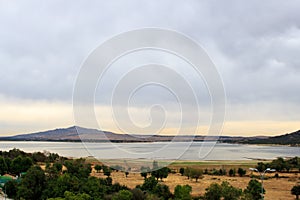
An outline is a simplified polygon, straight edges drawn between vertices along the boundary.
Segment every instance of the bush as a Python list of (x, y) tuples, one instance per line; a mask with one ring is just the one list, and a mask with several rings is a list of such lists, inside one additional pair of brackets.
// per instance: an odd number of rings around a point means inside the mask
[(190, 192), (191, 194), (192, 188), (192, 187), (188, 185), (180, 186), (182, 185), (178, 185), (175, 187), (174, 194), (174, 199), (177, 200), (191, 200), (192, 198)]
[(300, 191), (300, 185), (295, 185), (291, 190), (291, 194), (296, 196), (296, 199), (298, 200), (299, 199)]

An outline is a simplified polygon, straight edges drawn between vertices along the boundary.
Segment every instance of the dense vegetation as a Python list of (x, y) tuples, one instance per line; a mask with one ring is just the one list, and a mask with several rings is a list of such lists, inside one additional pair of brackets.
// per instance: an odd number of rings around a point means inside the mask
[[(98, 178), (91, 176), (92, 166), (83, 159), (77, 159), (73, 160), (61, 157), (59, 155), (46, 152), (28, 153), (15, 149), (5, 152), (0, 152), (0, 170), (1, 174), (9, 174), (20, 177), (17, 179), (6, 182), (5, 186), (5, 190), (8, 197), (13, 199), (36, 200), (42, 200), (46, 199), (53, 200), (98, 200), (102, 199), (109, 200), (138, 200), (143, 199), (148, 200), (163, 199), (188, 200), (192, 199), (213, 200), (236, 200), (240, 199), (249, 200), (261, 199), (261, 183), (255, 179), (250, 179), (248, 186), (243, 190), (232, 186), (226, 181), (220, 184), (214, 183), (209, 186), (203, 196), (191, 196), (192, 187), (188, 185), (177, 185), (172, 193), (167, 185), (163, 184), (163, 180), (172, 172), (168, 167), (159, 168), (157, 161), (152, 164), (155, 171), (149, 172), (150, 168), (142, 167), (141, 176), (145, 177), (143, 184), (137, 185), (135, 189), (130, 189), (123, 185), (116, 183), (112, 184), (111, 172), (123, 169), (118, 166), (114, 166), (114, 169), (104, 165), (95, 165), (94, 168), (98, 173), (103, 173), (107, 178)], [(236, 171), (239, 176), (244, 176), (246, 171), (240, 167), (238, 170), (230, 169), (228, 173), (223, 169), (203, 170), (189, 167), (187, 168), (182, 168), (178, 171), (192, 181), (198, 182), (203, 176), (203, 174), (236, 176)], [(286, 170), (287, 162), (292, 168), (299, 167), (299, 158), (295, 158), (287, 160), (277, 159), (270, 163), (260, 163), (257, 165), (263, 169), (269, 165), (276, 168), (275, 164), (285, 164), (279, 170)], [(300, 192), (299, 186), (295, 186), (290, 192), (298, 197)], [(46, 164), (44, 170), (39, 166), (42, 163)], [(126, 177), (129, 172), (125, 173)]]
[(286, 160), (280, 157), (270, 162), (265, 163), (263, 162), (259, 162), (256, 167), (259, 171), (264, 171), (265, 169), (270, 168), (274, 169), (279, 172), (288, 172), (292, 170), (300, 171), (300, 158), (296, 157), (288, 159), (286, 159)]

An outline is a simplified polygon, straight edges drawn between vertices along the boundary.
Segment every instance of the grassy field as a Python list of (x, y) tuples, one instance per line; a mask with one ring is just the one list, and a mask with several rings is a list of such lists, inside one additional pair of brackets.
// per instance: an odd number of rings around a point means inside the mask
[[(174, 192), (175, 185), (183, 185), (188, 184), (193, 187), (192, 195), (202, 195), (205, 193), (205, 189), (212, 183), (222, 183), (222, 181), (228, 181), (232, 185), (241, 189), (245, 189), (247, 185), (251, 178), (249, 176), (251, 172), (248, 169), (249, 167), (253, 167), (257, 164), (257, 160), (249, 160), (245, 161), (195, 161), (178, 161), (173, 163), (168, 167), (176, 171), (181, 167), (192, 167), (206, 169), (217, 169), (222, 168), (227, 170), (231, 168), (237, 169), (240, 167), (247, 170), (247, 173), (245, 177), (239, 177), (237, 174), (235, 177), (223, 176), (204, 175), (203, 179), (199, 179), (198, 182), (188, 180), (186, 176), (182, 176), (178, 173), (170, 173), (168, 177), (162, 181), (163, 183), (169, 186), (171, 191)], [(300, 181), (300, 176), (296, 173), (285, 173), (283, 174), (279, 173), (279, 176), (283, 176), (287, 178), (278, 178), (280, 179), (273, 178), (275, 173), (266, 175), (267, 180), (264, 180), (264, 186), (266, 190), (265, 199), (274, 200), (291, 200), (295, 199), (290, 191), (293, 186)], [(111, 176), (114, 183), (118, 182), (119, 183), (125, 185), (130, 188), (134, 188), (136, 185), (142, 184), (144, 180), (139, 173), (130, 173), (126, 179), (124, 172), (113, 172)], [(91, 175), (98, 177), (106, 177), (101, 173), (97, 173), (93, 170)], [(254, 176), (259, 174), (253, 173)]]

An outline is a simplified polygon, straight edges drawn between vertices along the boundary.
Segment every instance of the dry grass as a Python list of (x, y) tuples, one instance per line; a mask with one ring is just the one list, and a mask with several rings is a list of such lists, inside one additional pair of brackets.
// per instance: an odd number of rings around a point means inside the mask
[[(173, 192), (176, 185), (182, 185), (189, 184), (193, 189), (192, 194), (196, 196), (197, 195), (202, 195), (205, 193), (205, 189), (212, 183), (222, 183), (222, 181), (228, 181), (232, 185), (241, 189), (245, 189), (247, 185), (250, 180), (249, 176), (244, 177), (240, 177), (236, 176), (235, 177), (223, 176), (218, 176), (204, 175), (204, 178), (199, 180), (197, 182), (189, 180), (184, 176), (182, 176), (178, 173), (174, 174), (170, 174), (167, 178), (163, 180), (163, 183), (169, 186), (170, 190)], [(264, 186), (266, 190), (265, 199), (268, 200), (295, 200), (294, 196), (290, 192), (291, 188), (300, 180), (299, 174), (286, 174), (286, 173), (282, 176), (288, 176), (288, 178), (279, 178), (281, 179), (270, 178), (264, 181)], [(130, 173), (126, 179), (124, 172), (113, 172), (111, 176), (115, 184), (117, 182), (130, 188), (135, 188), (136, 185), (142, 184), (144, 180), (139, 173)], [(239, 166), (243, 166), (245, 168), (246, 165), (242, 163), (237, 163), (237, 165), (229, 164), (231, 165), (223, 165), (224, 163), (221, 166), (227, 169), (233, 167), (237, 169)], [(219, 163), (215, 165), (211, 163), (210, 164), (206, 163), (209, 165), (194, 165), (203, 168), (219, 168)], [(101, 173), (96, 173), (93, 169), (92, 175), (98, 177), (106, 177)], [(176, 169), (181, 165), (174, 165), (172, 169)], [(265, 176), (273, 176), (273, 174), (268, 174)]]

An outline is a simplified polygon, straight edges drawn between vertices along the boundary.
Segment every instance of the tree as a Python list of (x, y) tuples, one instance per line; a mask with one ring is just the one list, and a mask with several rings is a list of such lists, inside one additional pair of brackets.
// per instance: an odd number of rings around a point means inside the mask
[(150, 168), (148, 167), (141, 166), (143, 167), (140, 168), (141, 172), (142, 173), (140, 173), (143, 178), (144, 176), (144, 179), (146, 179), (148, 175), (148, 173), (150, 170)]
[(98, 174), (101, 170), (103, 168), (101, 167), (103, 166), (96, 164), (98, 165), (95, 165), (94, 169), (95, 169)]
[(191, 200), (192, 198), (190, 192), (191, 194), (192, 188), (192, 187), (188, 185), (180, 186), (182, 185), (177, 185), (174, 190), (174, 200)]
[(110, 177), (111, 173), (111, 168), (110, 168), (106, 166), (102, 166), (103, 172), (105, 176)]
[(190, 171), (190, 175), (191, 179), (195, 178), (196, 182), (197, 182), (199, 178), (203, 178), (202, 173), (203, 175), (203, 171), (200, 169), (191, 169)]
[(93, 198), (89, 197), (91, 196), (85, 193), (74, 194), (74, 193), (69, 191), (65, 191), (64, 196), (66, 198), (57, 197), (59, 198), (51, 198), (47, 200), (90, 200)]
[(0, 175), (2, 175), (6, 173), (7, 173), (8, 169), (8, 167), (5, 160), (1, 155), (0, 158)]
[(157, 184), (154, 188), (153, 193), (158, 195), (158, 196), (163, 198), (164, 199), (169, 199), (171, 196), (172, 195), (170, 191), (168, 186), (163, 184)]
[(45, 190), (44, 189), (43, 196), (50, 197), (55, 197), (64, 196), (64, 192), (67, 191), (74, 192), (79, 190), (80, 186), (80, 182), (79, 178), (71, 174), (67, 173), (64, 174), (54, 179), (49, 179), (47, 183), (47, 187)]
[(28, 170), (26, 175), (22, 179), (20, 183), (20, 187), (18, 189), (18, 195), (21, 199), (30, 200), (34, 199), (38, 200), (41, 199), (42, 193), (45, 187), (45, 175), (43, 170), (38, 166), (33, 166)]
[(152, 192), (158, 183), (159, 182), (155, 179), (156, 178), (152, 176), (150, 177), (145, 179), (143, 185), (141, 186), (141, 190), (146, 191), (148, 191)]
[(209, 187), (205, 189), (206, 191), (204, 195), (204, 199), (207, 200), (220, 200), (220, 199), (222, 196), (222, 188), (219, 184), (215, 183), (212, 183)]
[[(257, 200), (261, 199), (261, 187), (262, 187), (260, 182), (259, 182), (255, 179), (251, 179), (253, 180), (250, 180), (247, 187), (244, 191), (245, 194), (249, 196), (252, 200)], [(265, 193), (265, 191), (263, 188), (263, 193)]]
[(14, 158), (11, 164), (11, 171), (12, 173), (17, 175), (22, 172), (26, 172), (32, 165), (33, 163), (31, 159), (32, 158), (19, 156), (15, 158)]
[(140, 173), (143, 178), (144, 176), (144, 179), (146, 179), (148, 175), (148, 173), (146, 172), (142, 172)]
[(238, 200), (239, 198), (242, 194), (242, 190), (234, 187), (230, 185), (227, 181), (223, 181), (221, 185), (221, 191), (223, 192), (221, 192), (223, 199), (224, 200)]
[(129, 172), (127, 170), (125, 173), (125, 177), (127, 178), (129, 174)]
[(191, 168), (187, 167), (184, 171), (184, 175), (187, 176), (188, 180), (191, 176)]
[(229, 176), (235, 176), (236, 172), (235, 169), (230, 169), (229, 172)]
[(180, 168), (179, 171), (179, 172), (181, 175), (182, 177), (184, 174), (185, 169), (184, 168)]
[(142, 190), (138, 188), (135, 188), (131, 190), (131, 192), (133, 195), (132, 199), (135, 200), (137, 200), (146, 199), (146, 195)]
[(56, 161), (53, 165), (53, 167), (57, 172), (61, 172), (63, 167), (63, 165), (61, 163), (57, 162)]
[(238, 173), (240, 177), (242, 177), (246, 174), (246, 170), (242, 169), (243, 168), (238, 168)]
[(81, 178), (85, 178), (89, 177), (89, 176), (91, 172), (91, 165), (86, 163), (84, 159), (79, 159), (75, 160), (71, 160), (65, 161), (64, 165), (66, 166), (67, 170), (67, 172), (73, 175)]
[(12, 180), (8, 181), (6, 184), (5, 182), (5, 187), (6, 193), (9, 198), (15, 199), (17, 193), (17, 189), (18, 185), (16, 181), (15, 180)]
[(242, 194), (242, 190), (234, 187), (230, 185), (227, 181), (223, 181), (221, 185), (220, 185), (216, 183), (211, 184), (207, 189), (206, 187), (206, 192), (204, 196), (204, 199), (209, 200), (220, 200), (222, 196), (223, 198), (221, 199), (226, 200), (238, 200)]
[(299, 198), (300, 192), (300, 185), (296, 185), (292, 187), (294, 188), (291, 189), (291, 194), (295, 195), (296, 196), (296, 200), (300, 199)]
[(155, 171), (150, 172), (152, 173), (150, 174), (155, 177), (157, 180), (160, 179), (162, 180), (163, 178), (167, 178), (168, 174), (170, 170), (169, 168), (165, 167), (159, 169)]
[(132, 200), (133, 196), (133, 195), (130, 191), (126, 190), (120, 190), (118, 193), (113, 196), (112, 200)]

